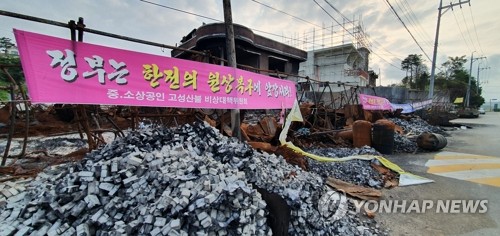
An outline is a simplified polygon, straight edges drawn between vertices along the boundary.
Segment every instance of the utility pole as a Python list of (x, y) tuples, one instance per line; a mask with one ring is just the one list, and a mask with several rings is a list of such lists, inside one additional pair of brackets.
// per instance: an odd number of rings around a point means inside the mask
[(477, 79), (477, 83), (476, 92), (479, 93), (480, 82), (479, 78), (479, 74), (481, 73), (478, 73), (482, 70), (490, 69), (490, 67), (486, 67), (480, 68), (481, 63), (478, 64)]
[[(442, 4), (442, 0), (440, 0), (438, 11), (437, 27), (436, 28), (435, 39), (434, 46), (432, 63), (431, 70), (430, 84), (429, 89), (429, 93), (428, 98), (431, 99), (433, 98), (434, 90), (435, 73), (436, 63), (437, 52), (439, 36), (440, 22), (441, 16), (448, 11), (448, 10), (457, 5), (461, 7), (462, 4), (469, 3), (470, 6), (470, 0), (465, 1), (459, 0), (459, 2), (457, 3), (451, 3), (448, 5), (443, 7)], [(442, 10), (445, 9), (444, 13)]]
[[(230, 0), (223, 0), (224, 19), (225, 23), (226, 35), (226, 51), (228, 63), (228, 66), (235, 68), (237, 67), (235, 47), (234, 32), (233, 26), (232, 17), (231, 5)], [(240, 109), (231, 109), (231, 124), (232, 136), (237, 138), (241, 141), (240, 118)]]
[(467, 88), (466, 99), (465, 107), (469, 107), (470, 99), (471, 80), (472, 68), (473, 62), (479, 59), (483, 59), (487, 57), (482, 57), (474, 58), (473, 55), (475, 51), (473, 53), (472, 51), (470, 64), (469, 77), (468, 84)]

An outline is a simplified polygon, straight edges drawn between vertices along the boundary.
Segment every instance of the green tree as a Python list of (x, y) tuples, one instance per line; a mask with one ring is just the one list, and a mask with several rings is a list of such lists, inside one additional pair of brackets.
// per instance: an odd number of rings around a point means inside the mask
[[(0, 65), (5, 65), (9, 67), (6, 67), (6, 68), (8, 72), (13, 78), (15, 81), (20, 82), (24, 82), (24, 77), (19, 57), (0, 57)], [(7, 76), (3, 70), (0, 70), (0, 81), (7, 83), (11, 82), (10, 81), (10, 80)]]
[(6, 56), (8, 52), (8, 49), (13, 48), (15, 48), (15, 44), (11, 42), (11, 40), (10, 38), (2, 37), (0, 39), (0, 51)]
[(414, 89), (425, 89), (424, 81), (428, 79), (427, 67), (423, 64), (424, 60), (422, 59), (422, 55), (410, 54), (401, 62), (401, 69), (406, 71), (406, 75), (401, 82), (407, 87)]
[[(439, 73), (435, 83), (436, 88), (440, 90), (445, 90), (450, 92), (450, 98), (453, 102), (456, 98), (461, 97), (466, 98), (466, 96), (469, 78), (469, 73), (464, 67), (467, 62), (466, 55), (459, 57), (449, 57), (447, 62), (442, 63), (443, 71)], [(476, 92), (477, 82), (475, 77), (471, 77), (471, 86), (470, 93), (469, 106), (474, 107), (479, 107), (484, 104), (485, 99), (481, 96), (482, 88), (479, 88)]]
[[(24, 82), (24, 77), (23, 72), (21, 67), (20, 58), (16, 55), (8, 55), (8, 49), (17, 48), (10, 38), (4, 37), (0, 37), (0, 52), (1, 50), (0, 59), (0, 65), (6, 66), (8, 73), (13, 77), (15, 81), (20, 82)], [(4, 71), (0, 69), (0, 81), (4, 83), (10, 83), (10, 80)]]
[(415, 88), (419, 90), (425, 90), (427, 85), (429, 84), (430, 80), (429, 81), (430, 76), (428, 72), (426, 71), (424, 71), (421, 73), (420, 74), (415, 82)]
[(444, 76), (447, 79), (451, 79), (449, 78), (455, 74), (455, 72), (465, 69), (464, 68), (464, 66), (467, 61), (465, 54), (464, 56), (458, 57), (448, 57), (448, 61), (442, 64)]
[[(24, 77), (20, 61), (20, 58), (16, 55), (12, 55), (8, 54), (8, 50), (17, 46), (11, 42), (11, 39), (4, 37), (0, 37), (0, 65), (4, 66), (0, 71), (0, 85), (5, 87), (10, 85), (11, 81), (8, 76), (3, 69), (4, 67), (18, 85), (24, 86), (25, 82), (24, 81)], [(0, 101), (8, 100), (9, 96), (8, 90), (0, 90)]]

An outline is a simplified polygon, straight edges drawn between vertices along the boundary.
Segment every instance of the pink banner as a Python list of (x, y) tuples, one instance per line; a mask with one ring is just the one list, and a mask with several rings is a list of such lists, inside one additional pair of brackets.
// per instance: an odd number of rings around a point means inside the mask
[(364, 110), (392, 110), (392, 107), (390, 102), (385, 98), (379, 97), (363, 94), (359, 94), (360, 103), (362, 104)]
[(32, 103), (96, 104), (171, 107), (238, 109), (272, 109), (291, 108), (296, 98), (296, 88), (293, 82), (233, 68), (148, 54), (72, 41), (24, 31), (14, 30), (28, 89)]

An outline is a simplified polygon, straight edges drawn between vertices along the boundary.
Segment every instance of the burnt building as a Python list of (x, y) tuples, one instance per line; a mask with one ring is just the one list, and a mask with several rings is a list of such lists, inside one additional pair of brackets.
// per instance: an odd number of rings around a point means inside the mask
[[(297, 75), (300, 63), (306, 61), (307, 57), (307, 52), (273, 40), (256, 34), (250, 29), (241, 25), (233, 24), (235, 38), (236, 58), (238, 68), (272, 76), (277, 77), (277, 72), (293, 75)], [(181, 39), (181, 43), (178, 47), (180, 48), (206, 52), (213, 56), (226, 59), (226, 36), (224, 23), (215, 23), (213, 24), (205, 24), (198, 28), (193, 30)], [(201, 56), (184, 50), (171, 50), (171, 57), (199, 61), (215, 64), (226, 65), (223, 61)], [(280, 73), (280, 78), (287, 77)]]

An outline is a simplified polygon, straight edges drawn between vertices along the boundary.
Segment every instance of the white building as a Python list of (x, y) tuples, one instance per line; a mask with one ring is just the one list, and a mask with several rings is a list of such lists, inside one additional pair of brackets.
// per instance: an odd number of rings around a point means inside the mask
[[(356, 49), (356, 47), (352, 44), (345, 44), (343, 45), (337, 46), (310, 51), (307, 54), (307, 61), (300, 63), (299, 70), (299, 75), (308, 77), (316, 81), (321, 81), (317, 83), (313, 83), (313, 91), (322, 91), (326, 84), (322, 82), (328, 82), (332, 91), (333, 92), (344, 91), (344, 86), (361, 86), (367, 86), (369, 82), (368, 69), (368, 61), (369, 51), (365, 48)], [(303, 84), (306, 80), (304, 79), (299, 80), (299, 84)], [(341, 87), (337, 85), (341, 83)]]

